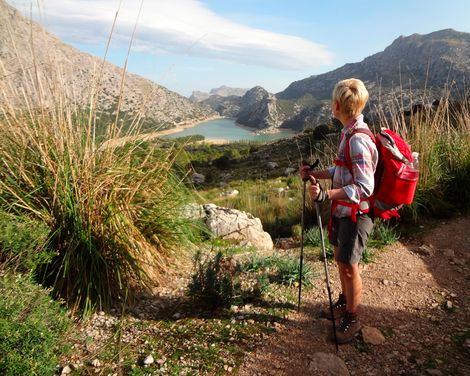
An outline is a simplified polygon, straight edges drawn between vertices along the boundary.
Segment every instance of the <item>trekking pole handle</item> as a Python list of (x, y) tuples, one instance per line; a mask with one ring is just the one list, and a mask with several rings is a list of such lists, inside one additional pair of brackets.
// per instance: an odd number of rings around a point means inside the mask
[[(306, 161), (304, 159), (301, 163), (302, 166), (309, 166), (309, 170), (313, 171), (319, 164), (320, 163), (319, 159), (315, 159), (317, 160), (312, 164), (310, 164)], [(308, 178), (304, 178), (303, 181), (310, 181), (310, 183), (314, 185), (318, 183), (317, 182), (314, 176), (310, 175), (309, 174)]]

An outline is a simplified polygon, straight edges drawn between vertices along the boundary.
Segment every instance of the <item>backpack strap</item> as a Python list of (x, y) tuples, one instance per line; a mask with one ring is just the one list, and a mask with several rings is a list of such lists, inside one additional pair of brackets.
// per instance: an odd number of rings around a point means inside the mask
[(346, 166), (349, 170), (352, 176), (352, 162), (350, 154), (350, 140), (352, 136), (358, 133), (366, 134), (370, 137), (374, 144), (376, 143), (375, 136), (370, 129), (366, 128), (361, 128), (353, 130), (350, 134), (345, 135), (346, 138), (344, 151), (345, 161), (337, 160), (334, 161), (335, 165), (339, 165)]
[[(333, 161), (336, 166), (343, 166), (347, 167), (353, 177), (351, 154), (350, 156), (350, 139), (354, 134), (361, 133), (368, 135), (375, 144), (376, 142), (374, 134), (367, 128), (361, 128), (353, 130), (351, 133), (345, 135), (346, 138), (345, 143), (344, 151), (345, 161), (337, 159)], [(351, 220), (356, 223), (357, 219), (357, 214), (360, 210), (363, 213), (368, 213), (370, 209), (370, 204), (368, 208), (361, 209), (361, 202), (368, 201), (369, 199), (363, 200), (358, 204), (340, 200), (332, 200), (331, 212), (332, 216), (335, 210), (338, 205), (345, 206), (351, 208)]]

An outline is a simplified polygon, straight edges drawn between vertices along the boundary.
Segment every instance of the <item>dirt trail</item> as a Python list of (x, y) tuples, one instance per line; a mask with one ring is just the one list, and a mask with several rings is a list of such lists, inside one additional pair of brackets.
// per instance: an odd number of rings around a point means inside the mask
[[(377, 253), (373, 263), (361, 266), (364, 286), (360, 318), (362, 325), (378, 328), (385, 337), (385, 342), (379, 345), (368, 345), (359, 337), (350, 344), (340, 346), (338, 355), (345, 363), (351, 375), (470, 375), (470, 265), (470, 217), (440, 223), (421, 238), (403, 243), (399, 242)], [(336, 354), (334, 345), (327, 341), (327, 332), (331, 329), (329, 321), (319, 318), (319, 308), (327, 303), (327, 295), (323, 280), (318, 280), (314, 288), (304, 294), (301, 312), (292, 314), (283, 326), (253, 353), (247, 354), (238, 375), (319, 375), (310, 369), (313, 353), (320, 352)], [(338, 290), (337, 273), (332, 263), (330, 269), (336, 298)], [(323, 270), (319, 262), (316, 270)]]

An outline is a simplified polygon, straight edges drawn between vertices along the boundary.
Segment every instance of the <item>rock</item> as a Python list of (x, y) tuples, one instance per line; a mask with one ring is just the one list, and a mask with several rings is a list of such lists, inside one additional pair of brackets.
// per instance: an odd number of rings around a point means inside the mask
[(152, 355), (148, 355), (144, 360), (144, 362), (143, 360), (144, 365), (150, 365), (154, 363), (154, 359)]
[(346, 365), (342, 359), (333, 354), (327, 353), (317, 352), (312, 356), (308, 366), (308, 375), (323, 376), (349, 376), (349, 372)]
[(422, 245), (416, 249), (417, 253), (421, 254), (425, 256), (429, 256), (433, 254), (434, 252), (434, 248), (432, 245), (428, 245), (424, 244)]
[(463, 346), (466, 347), (468, 349), (470, 349), (470, 338), (468, 338), (464, 341)]
[(201, 184), (205, 182), (205, 176), (202, 174), (197, 173), (193, 173), (192, 178), (193, 183), (197, 184)]
[(279, 164), (275, 162), (267, 162), (266, 164), (266, 168), (269, 170), (273, 170), (277, 168), (278, 168)]
[(72, 372), (72, 368), (68, 365), (66, 365), (62, 370), (61, 375), (67, 375), (71, 373)]
[(257, 86), (244, 93), (246, 94), (240, 99), (240, 110), (236, 118), (238, 123), (246, 126), (264, 130), (269, 129), (273, 129), (279, 126), (285, 118), (285, 115), (278, 111), (277, 100), (276, 96), (267, 92), (264, 88)]
[(391, 285), (391, 282), (385, 279), (383, 279), (382, 282), (383, 285), (387, 286)]
[(285, 169), (284, 174), (284, 175), (289, 176), (295, 173), (298, 170), (295, 168), (289, 167)]
[(253, 246), (259, 249), (268, 250), (273, 250), (273, 242), (270, 235), (264, 231), (260, 219), (255, 217), (249, 213), (239, 211), (234, 209), (219, 207), (213, 204), (207, 204), (203, 206), (206, 214), (206, 218), (205, 222), (210, 231), (216, 236), (225, 239), (230, 239), (237, 240), (241, 246)]
[(181, 316), (182, 315), (178, 312), (176, 312), (172, 317), (176, 319), (179, 319)]
[(299, 242), (298, 242), (291, 238), (278, 238), (276, 242), (276, 247), (283, 250), (295, 248), (300, 246)]
[(92, 360), (91, 364), (92, 366), (97, 368), (100, 367), (101, 367), (101, 362), (97, 359), (96, 358)]
[(385, 338), (381, 332), (377, 328), (365, 326), (362, 329), (362, 334), (364, 342), (374, 345), (379, 345), (385, 342)]
[(445, 308), (449, 310), (453, 309), (453, 303), (451, 301), (447, 300), (445, 304)]
[(159, 359), (158, 358), (157, 362), (161, 367), (166, 361), (166, 357), (163, 357)]
[(426, 373), (429, 375), (436, 376), (442, 376), (443, 374), (442, 372), (436, 369), (426, 369)]
[(238, 190), (234, 189), (233, 190), (227, 191), (221, 193), (221, 196), (226, 197), (234, 197), (238, 195), (239, 195), (240, 192)]

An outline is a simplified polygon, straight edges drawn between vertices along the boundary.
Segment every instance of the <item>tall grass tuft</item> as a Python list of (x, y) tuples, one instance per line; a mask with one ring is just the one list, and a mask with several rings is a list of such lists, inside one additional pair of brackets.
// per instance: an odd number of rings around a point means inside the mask
[(158, 280), (182, 244), (182, 240), (191, 232), (187, 222), (179, 216), (180, 208), (185, 201), (186, 193), (182, 179), (175, 174), (174, 161), (177, 150), (158, 148), (158, 144), (149, 145), (138, 141), (126, 144), (124, 140), (136, 140), (139, 133), (140, 116), (124, 128), (117, 111), (115, 119), (108, 124), (102, 137), (96, 138), (96, 125), (98, 121), (95, 99), (99, 91), (99, 80), (90, 82), (89, 104), (77, 99), (74, 88), (65, 87), (61, 69), (51, 70), (38, 66), (22, 69), (12, 76), (0, 67), (0, 74), (5, 77), (0, 82), (0, 205), (4, 211), (28, 216), (46, 224), (50, 230), (44, 246), (55, 252), (54, 259), (38, 272), (37, 279), (53, 287), (54, 295), (65, 298), (72, 308), (86, 310), (108, 307), (114, 299), (122, 300), (131, 297), (135, 287), (143, 287)]

